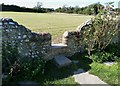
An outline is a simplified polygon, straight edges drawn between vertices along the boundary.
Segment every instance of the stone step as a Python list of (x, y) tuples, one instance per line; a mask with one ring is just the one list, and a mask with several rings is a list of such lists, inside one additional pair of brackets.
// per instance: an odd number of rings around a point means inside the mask
[(56, 48), (54, 49), (59, 48), (63, 48), (68, 46), (66, 45), (61, 43), (59, 44), (52, 44), (52, 47), (53, 49)]
[(59, 68), (67, 66), (71, 64), (72, 62), (72, 61), (63, 55), (57, 55), (59, 56), (55, 56), (53, 60), (54, 62), (58, 67)]
[(54, 58), (55, 56), (59, 55), (63, 55), (68, 57), (72, 55), (70, 49), (66, 46), (68, 45), (66, 45), (59, 43), (61, 44), (52, 44), (51, 49), (49, 52), (47, 52), (46, 56), (43, 58), (46, 60), (50, 60)]
[(69, 47), (68, 49), (67, 45), (61, 44), (52, 44), (51, 52), (49, 52), (55, 55), (55, 56), (58, 55), (63, 54), (67, 52), (69, 52)]

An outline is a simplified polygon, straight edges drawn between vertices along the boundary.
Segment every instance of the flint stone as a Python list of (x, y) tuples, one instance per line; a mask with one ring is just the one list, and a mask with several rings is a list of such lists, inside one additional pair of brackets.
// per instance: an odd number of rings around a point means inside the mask
[(27, 36), (28, 35), (23, 35), (23, 38), (26, 38)]
[(11, 22), (8, 23), (11, 25), (15, 25), (15, 23)]
[(5, 27), (1, 26), (0, 25), (0, 29), (3, 29)]
[(1, 25), (4, 23), (0, 22), (0, 26)]
[(5, 22), (4, 25), (7, 25), (9, 23)]
[(67, 31), (65, 31), (63, 35), (63, 37), (67, 38), (69, 36), (69, 32)]
[(12, 22), (13, 20), (10, 18), (9, 18), (4, 19), (8, 22)]
[(12, 32), (12, 29), (9, 30)]
[(29, 39), (26, 39), (25, 42), (29, 42)]
[(21, 36), (18, 36), (18, 39), (21, 39)]

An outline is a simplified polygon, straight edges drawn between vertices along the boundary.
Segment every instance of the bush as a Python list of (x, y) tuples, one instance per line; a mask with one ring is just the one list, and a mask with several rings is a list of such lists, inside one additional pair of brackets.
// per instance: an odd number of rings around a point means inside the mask
[(11, 43), (2, 43), (2, 73), (6, 75), (7, 75), (7, 77), (2, 79), (2, 82), (3, 86), (8, 86), (8, 84), (12, 85), (13, 81), (15, 83), (13, 79), (14, 74), (15, 75), (19, 75), (17, 74), (21, 71), (19, 71), (19, 67), (18, 60), (20, 56), (19, 55), (17, 45), (16, 43), (13, 47)]
[(42, 59), (39, 57), (37, 58), (35, 58), (24, 61), (21, 65), (22, 67), (23, 77), (24, 75), (23, 79), (26, 80), (35, 80), (35, 81), (40, 79), (41, 81), (43, 78), (44, 74), (44, 70), (45, 64), (46, 62)]
[[(92, 19), (89, 22), (88, 26), (85, 27), (88, 29), (84, 29), (80, 31), (80, 44), (82, 48), (82, 45), (85, 45), (85, 49), (87, 50), (89, 55), (91, 55), (91, 51), (92, 52), (96, 50), (102, 51), (106, 49), (107, 46), (116, 41), (112, 40), (117, 36), (120, 34), (118, 34), (120, 30), (119, 26), (120, 22), (119, 24), (119, 19), (117, 19), (117, 15), (113, 12), (112, 12), (108, 9), (112, 9), (111, 4), (113, 3), (109, 3), (108, 5), (109, 6), (104, 9), (101, 9), (101, 12)], [(90, 9), (86, 9), (85, 11), (87, 11), (84, 13), (90, 13)], [(96, 13), (97, 15), (97, 12)]]
[(17, 48), (17, 46), (16, 44), (13, 48), (11, 45), (11, 43), (7, 43), (7, 46), (4, 45), (4, 42), (2, 45), (2, 71), (3, 73), (7, 73), (8, 74), (11, 66), (16, 62), (14, 61), (17, 61), (19, 56)]
[(2, 73), (8, 76), (6, 77), (8, 78), (4, 78), (3, 81), (3, 85), (7, 86), (7, 84), (12, 85), (16, 84), (20, 81), (29, 80), (35, 81), (42, 82), (43, 79), (44, 81), (44, 71), (45, 63), (46, 63), (41, 57), (33, 58), (29, 58), (25, 57), (27, 58), (23, 57), (25, 58), (21, 58), (25, 60), (18, 60), (22, 57), (20, 57), (18, 51), (17, 44), (14, 46), (11, 45), (11, 43), (8, 43), (6, 47), (5, 44), (4, 46), (5, 42), (2, 46)]
[[(8, 77), (4, 79), (3, 80), (3, 85), (6, 86), (9, 84), (10, 85), (15, 86), (21, 81), (35, 81), (40, 83), (41, 85), (43, 83), (44, 79), (44, 70), (45, 64), (46, 62), (39, 57), (38, 58), (32, 59), (27, 59), (29, 58), (25, 59), (25, 61), (20, 63), (20, 72), (14, 75), (15, 76), (8, 75)], [(15, 72), (14, 70), (14, 72), (13, 75)]]
[(94, 61), (97, 62), (104, 62), (109, 61), (113, 61), (117, 60), (118, 57), (114, 55), (114, 53), (101, 52), (97, 52), (93, 54), (89, 57)]
[(105, 51), (111, 53), (115, 53), (113, 54), (119, 57), (120, 57), (120, 44), (112, 44), (108, 46), (107, 47), (105, 50)]

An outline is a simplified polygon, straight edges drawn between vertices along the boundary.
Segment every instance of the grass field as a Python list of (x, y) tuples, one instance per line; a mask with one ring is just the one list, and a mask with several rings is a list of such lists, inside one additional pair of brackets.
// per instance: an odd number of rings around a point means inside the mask
[(67, 14), (63, 14), (47, 13), (31, 13), (15, 12), (0, 12), (1, 15), (2, 13), (2, 17), (9, 17), (16, 21), (20, 24), (21, 24), (30, 29), (33, 31), (38, 32), (47, 32), (51, 33), (53, 38), (53, 42), (60, 42), (60, 38), (61, 38), (63, 33), (66, 31), (76, 30), (77, 26), (78, 26), (82, 23), (91, 18), (91, 16), (79, 15)]

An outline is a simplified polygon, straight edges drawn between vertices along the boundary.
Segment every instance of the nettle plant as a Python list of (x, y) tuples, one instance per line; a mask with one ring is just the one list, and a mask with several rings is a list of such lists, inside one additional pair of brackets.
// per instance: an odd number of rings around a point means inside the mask
[(117, 15), (112, 11), (110, 10), (112, 9), (111, 4), (113, 3), (108, 3), (110, 4), (107, 4), (106, 8), (99, 11), (101, 12), (92, 19), (91, 20), (92, 23), (89, 28), (84, 30), (83, 33), (84, 33), (83, 36), (83, 42), (86, 43), (86, 51), (87, 49), (89, 56), (91, 52), (91, 51), (96, 50), (102, 51), (103, 50), (109, 45), (118, 33), (120, 30), (120, 28), (118, 28), (119, 24), (120, 24), (118, 20), (117, 22)]

